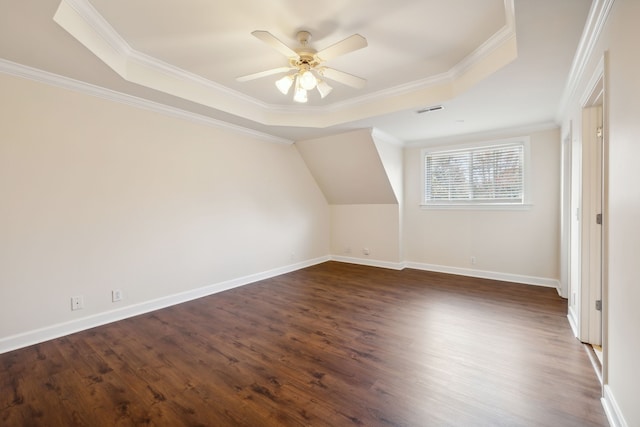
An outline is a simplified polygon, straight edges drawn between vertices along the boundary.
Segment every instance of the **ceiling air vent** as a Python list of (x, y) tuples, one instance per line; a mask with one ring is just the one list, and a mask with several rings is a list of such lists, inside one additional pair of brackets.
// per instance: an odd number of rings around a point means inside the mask
[(424, 108), (417, 111), (417, 114), (421, 114), (429, 112), (438, 111), (443, 109), (445, 108), (441, 105), (436, 105), (438, 106), (433, 106)]

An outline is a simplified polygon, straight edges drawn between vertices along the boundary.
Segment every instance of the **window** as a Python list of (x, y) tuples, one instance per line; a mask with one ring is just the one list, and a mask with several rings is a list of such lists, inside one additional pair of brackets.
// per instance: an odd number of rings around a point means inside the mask
[(423, 205), (428, 206), (510, 205), (514, 206), (524, 205), (526, 193), (525, 164), (528, 142), (525, 138), (498, 143), (497, 142), (456, 149), (442, 150), (423, 150), (424, 170), (424, 194)]

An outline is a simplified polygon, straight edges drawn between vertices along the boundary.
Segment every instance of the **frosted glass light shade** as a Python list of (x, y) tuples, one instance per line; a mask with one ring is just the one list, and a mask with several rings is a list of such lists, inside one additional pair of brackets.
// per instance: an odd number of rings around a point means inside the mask
[(286, 95), (289, 91), (293, 83), (293, 77), (289, 75), (287, 75), (276, 81), (275, 84), (279, 91), (284, 94)]
[(307, 70), (302, 73), (299, 77), (299, 81), (302, 88), (308, 91), (313, 89), (316, 87), (317, 81), (316, 77), (312, 74), (312, 72)]
[(295, 102), (302, 103), (306, 103), (308, 100), (307, 96), (307, 92), (301, 85), (301, 80), (300, 75), (297, 75), (295, 79), (294, 95), (293, 99)]
[(308, 101), (307, 92), (304, 88), (300, 87), (297, 87), (295, 91), (294, 97), (294, 101), (301, 103), (305, 103)]
[(319, 80), (317, 84), (317, 88), (319, 93), (320, 93), (321, 98), (325, 97), (332, 91), (332, 87), (322, 80)]

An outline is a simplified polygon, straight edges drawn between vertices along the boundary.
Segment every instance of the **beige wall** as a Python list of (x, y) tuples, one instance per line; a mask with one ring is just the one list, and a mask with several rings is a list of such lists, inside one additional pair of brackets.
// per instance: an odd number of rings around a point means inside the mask
[(609, 61), (606, 79), (608, 87), (607, 100), (609, 121), (608, 202), (604, 215), (608, 230), (608, 272), (605, 279), (608, 284), (608, 291), (605, 295), (605, 401), (620, 416), (619, 425), (640, 426), (640, 407), (637, 400), (640, 395), (640, 370), (638, 366), (640, 351), (640, 271), (637, 266), (640, 255), (640, 169), (637, 164), (640, 157), (640, 78), (640, 52), (638, 45), (640, 30), (638, 23), (640, 16), (640, 2), (633, 0), (616, 0), (614, 4), (601, 37), (587, 65), (581, 82), (564, 117), (563, 134), (567, 134), (572, 127), (574, 139), (580, 139), (581, 119), (581, 98), (588, 90), (588, 83), (603, 55), (608, 51)]
[[(486, 271), (522, 277), (523, 281), (536, 282), (549, 285), (556, 282), (559, 277), (559, 198), (560, 132), (556, 129), (530, 133), (531, 170), (533, 207), (525, 210), (424, 209), (420, 208), (422, 185), (422, 146), (405, 149), (405, 219), (404, 224), (405, 260), (411, 263), (421, 264), (442, 269), (446, 271), (469, 270), (472, 275), (483, 275)], [(522, 135), (501, 135), (502, 139)], [(475, 257), (477, 264), (471, 264), (471, 257)], [(436, 140), (429, 145), (438, 145)]]
[[(373, 261), (380, 265), (393, 266), (401, 261), (400, 213), (398, 205), (391, 204), (387, 205), (331, 205), (331, 254), (339, 258), (347, 258), (361, 262)], [(364, 249), (368, 249), (368, 254), (364, 254)]]
[(340, 261), (364, 263), (400, 269), (402, 260), (401, 243), (401, 209), (403, 174), (403, 148), (391, 138), (377, 131), (366, 128), (320, 138), (295, 142), (297, 147), (330, 204), (331, 218), (331, 257)]
[(391, 186), (397, 201), (402, 207), (403, 195), (403, 184), (404, 162), (403, 147), (378, 131), (373, 130), (371, 137)]
[[(0, 319), (0, 341), (10, 336), (92, 316), (120, 308), (321, 257), (329, 253), (329, 206), (293, 145), (275, 144), (230, 131), (201, 125), (67, 90), (0, 74)], [(70, 296), (84, 295), (85, 310), (70, 311)], [(117, 304), (111, 303), (111, 290), (117, 288), (124, 292), (125, 300)]]
[[(394, 268), (401, 268), (403, 259), (402, 254), (402, 219), (403, 151), (402, 147), (390, 141), (388, 137), (370, 129), (367, 134), (368, 138), (368, 146), (377, 153), (375, 161), (370, 162), (369, 168), (358, 168), (359, 172), (368, 174), (378, 169), (386, 175), (386, 179), (391, 186), (395, 197), (400, 203), (376, 204), (369, 203), (359, 204), (337, 204), (331, 205), (331, 254), (335, 259), (351, 262), (367, 263)], [(359, 195), (350, 199), (358, 200)]]

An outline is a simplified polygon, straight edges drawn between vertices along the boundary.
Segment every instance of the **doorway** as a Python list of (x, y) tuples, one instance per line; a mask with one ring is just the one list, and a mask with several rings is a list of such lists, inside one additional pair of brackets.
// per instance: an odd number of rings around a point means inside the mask
[[(606, 344), (606, 264), (607, 256), (606, 243), (607, 221), (607, 143), (607, 121), (605, 75), (604, 71), (605, 57), (583, 96), (581, 125), (572, 131), (579, 135), (563, 140), (563, 153), (570, 153), (571, 162), (563, 164), (571, 170), (563, 174), (570, 177), (570, 220), (565, 216), (562, 221), (569, 222), (567, 269), (569, 307), (568, 316), (576, 337), (595, 349), (594, 355), (595, 364), (601, 381), (606, 381), (605, 376), (607, 359)], [(595, 358), (598, 351), (600, 357)]]

